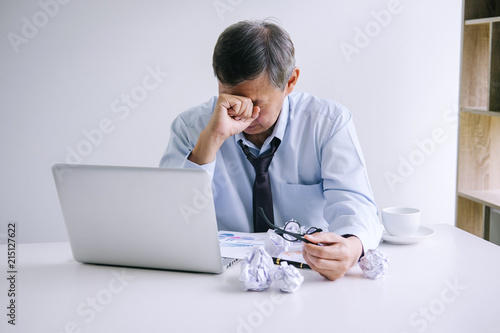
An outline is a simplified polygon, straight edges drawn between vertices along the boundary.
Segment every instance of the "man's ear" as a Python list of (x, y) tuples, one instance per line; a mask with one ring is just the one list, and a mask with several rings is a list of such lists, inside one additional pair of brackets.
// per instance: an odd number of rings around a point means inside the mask
[(296, 84), (298, 80), (300, 74), (300, 70), (299, 67), (295, 67), (289, 79), (285, 88), (286, 93), (287, 95), (291, 93), (293, 91)]

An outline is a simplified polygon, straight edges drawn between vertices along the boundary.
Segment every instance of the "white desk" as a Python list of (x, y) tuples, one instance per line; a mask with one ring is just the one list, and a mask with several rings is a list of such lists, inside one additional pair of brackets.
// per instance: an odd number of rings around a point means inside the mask
[[(416, 245), (393, 245), (384, 243), (379, 247), (390, 256), (391, 263), (388, 275), (380, 280), (371, 280), (363, 277), (357, 265), (343, 278), (334, 282), (327, 281), (313, 271), (301, 270), (306, 280), (296, 294), (284, 294), (274, 290), (262, 292), (242, 292), (238, 280), (239, 264), (220, 275), (213, 275), (111, 267), (81, 264), (73, 261), (68, 243), (28, 244), (18, 246), (17, 324), (15, 328), (7, 324), (7, 281), (2, 277), (0, 286), (1, 324), (2, 332), (249, 332), (500, 332), (500, 247), (487, 242), (448, 225), (431, 225), (435, 232), (433, 236)], [(1, 268), (6, 273), (6, 245), (1, 245), (0, 251)]]

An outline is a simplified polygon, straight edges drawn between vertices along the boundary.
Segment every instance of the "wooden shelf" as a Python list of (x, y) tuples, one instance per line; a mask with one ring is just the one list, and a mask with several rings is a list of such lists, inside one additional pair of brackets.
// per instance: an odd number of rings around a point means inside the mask
[(488, 239), (490, 231), (489, 226), (489, 212), (491, 208), (500, 210), (500, 0), (464, 0), (464, 20), (462, 40), (462, 50), (460, 82), (460, 111), (457, 172), (457, 198), (456, 225), (461, 228), (480, 237)]
[(464, 107), (460, 108), (460, 111), (463, 112), (478, 114), (488, 116), (496, 116), (500, 117), (500, 111), (489, 111), (485, 108), (487, 107)]
[(472, 201), (495, 209), (500, 210), (500, 189), (495, 190), (478, 190), (462, 191), (458, 191), (458, 196), (468, 199)]
[(500, 17), (492, 17), (488, 18), (472, 19), (465, 21), (465, 25), (485, 24), (487, 23), (500, 22)]

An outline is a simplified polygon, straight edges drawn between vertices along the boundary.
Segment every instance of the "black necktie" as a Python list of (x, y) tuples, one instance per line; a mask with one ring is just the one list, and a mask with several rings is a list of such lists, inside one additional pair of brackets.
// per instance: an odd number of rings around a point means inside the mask
[(254, 168), (256, 174), (253, 189), (253, 212), (254, 232), (266, 232), (270, 227), (264, 222), (262, 218), (257, 212), (257, 207), (262, 207), (270, 222), (274, 224), (273, 205), (269, 174), (268, 173), (268, 169), (272, 159), (281, 142), (280, 138), (274, 137), (271, 143), (271, 149), (266, 153), (260, 156), (256, 157), (251, 153), (248, 147), (242, 143), (242, 139), (237, 142), (241, 147), (247, 158)]

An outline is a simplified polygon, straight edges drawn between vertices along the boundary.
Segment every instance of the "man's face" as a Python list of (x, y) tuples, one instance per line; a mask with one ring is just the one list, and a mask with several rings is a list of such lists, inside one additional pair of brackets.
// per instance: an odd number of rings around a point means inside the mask
[(246, 97), (252, 100), (254, 106), (258, 106), (260, 109), (260, 115), (244, 130), (244, 134), (251, 135), (265, 134), (270, 135), (273, 127), (280, 113), (284, 99), (289, 93), (289, 89), (285, 88), (283, 91), (273, 86), (269, 80), (267, 75), (263, 75), (258, 78), (253, 80), (245, 81), (235, 86), (230, 86), (219, 83), (219, 94), (228, 94)]

